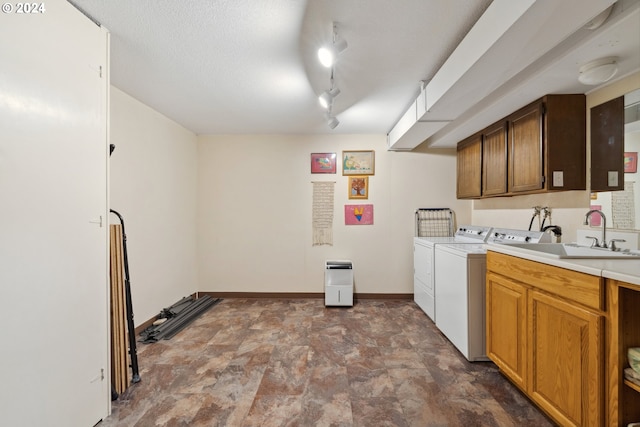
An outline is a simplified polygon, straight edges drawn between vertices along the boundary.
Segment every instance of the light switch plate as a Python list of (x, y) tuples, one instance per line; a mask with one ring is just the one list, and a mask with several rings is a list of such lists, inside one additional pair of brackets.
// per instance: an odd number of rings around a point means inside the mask
[(618, 171), (608, 171), (608, 186), (611, 187), (617, 187), (618, 185)]
[(561, 187), (564, 185), (563, 182), (563, 171), (553, 171), (553, 186), (556, 187)]

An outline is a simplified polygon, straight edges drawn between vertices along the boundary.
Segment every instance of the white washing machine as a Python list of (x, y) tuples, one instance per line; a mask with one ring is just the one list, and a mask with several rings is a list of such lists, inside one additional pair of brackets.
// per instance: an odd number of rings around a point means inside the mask
[[(485, 287), (486, 265), (486, 243), (469, 244), (449, 243), (435, 246), (435, 294), (436, 326), (456, 347), (469, 361), (486, 361), (485, 332)], [(541, 232), (494, 228), (486, 242), (495, 243), (543, 243), (551, 241), (551, 235)]]
[(453, 236), (449, 237), (414, 237), (414, 301), (427, 315), (431, 319), (436, 322), (435, 286), (435, 253), (434, 249), (438, 245), (454, 243), (467, 244), (486, 242), (491, 232), (491, 227), (466, 225), (458, 228)]

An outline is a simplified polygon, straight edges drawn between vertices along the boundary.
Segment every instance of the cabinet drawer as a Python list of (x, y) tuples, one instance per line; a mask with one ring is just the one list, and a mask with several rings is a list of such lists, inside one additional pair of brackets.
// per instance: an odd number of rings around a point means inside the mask
[(604, 289), (601, 277), (586, 274), (504, 254), (487, 251), (487, 269), (525, 283), (533, 287), (579, 303), (585, 306), (599, 310), (604, 310)]

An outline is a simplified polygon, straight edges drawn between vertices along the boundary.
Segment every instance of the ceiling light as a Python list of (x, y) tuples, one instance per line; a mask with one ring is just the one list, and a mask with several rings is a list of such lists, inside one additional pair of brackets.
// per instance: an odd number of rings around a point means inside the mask
[(347, 45), (346, 41), (340, 40), (335, 42), (330, 46), (324, 46), (318, 49), (318, 58), (321, 64), (327, 68), (332, 67), (335, 63), (337, 57), (340, 53), (346, 49)]
[(607, 19), (611, 13), (614, 6), (615, 5), (612, 5), (606, 9), (595, 17), (589, 22), (583, 27), (589, 30), (594, 30), (602, 26)]
[(339, 124), (339, 122), (337, 118), (333, 116), (332, 116), (328, 113), (326, 114), (327, 124), (330, 129), (335, 129)]
[(615, 57), (606, 57), (589, 62), (580, 67), (578, 80), (582, 83), (588, 85), (596, 85), (604, 83), (614, 77), (618, 70), (616, 59)]
[(327, 68), (332, 67), (335, 63), (337, 56), (343, 51), (347, 48), (347, 43), (345, 40), (337, 38), (336, 25), (337, 24), (333, 23), (333, 37), (332, 44), (328, 46), (322, 46), (318, 51), (318, 58), (321, 64)]
[(322, 107), (326, 109), (329, 109), (333, 102), (333, 100), (340, 92), (340, 90), (336, 87), (334, 87), (328, 91), (323, 92), (319, 97), (319, 102)]

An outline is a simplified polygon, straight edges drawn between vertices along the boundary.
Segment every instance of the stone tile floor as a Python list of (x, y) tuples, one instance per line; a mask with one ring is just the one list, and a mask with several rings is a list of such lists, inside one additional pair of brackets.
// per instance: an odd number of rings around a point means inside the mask
[(412, 300), (358, 300), (352, 308), (325, 308), (323, 299), (225, 299), (205, 313), (172, 339), (138, 346), (141, 382), (132, 386), (113, 403), (111, 416), (99, 423), (99, 427), (122, 426), (389, 426), (554, 426), (552, 422), (498, 372), (491, 362), (468, 363)]

